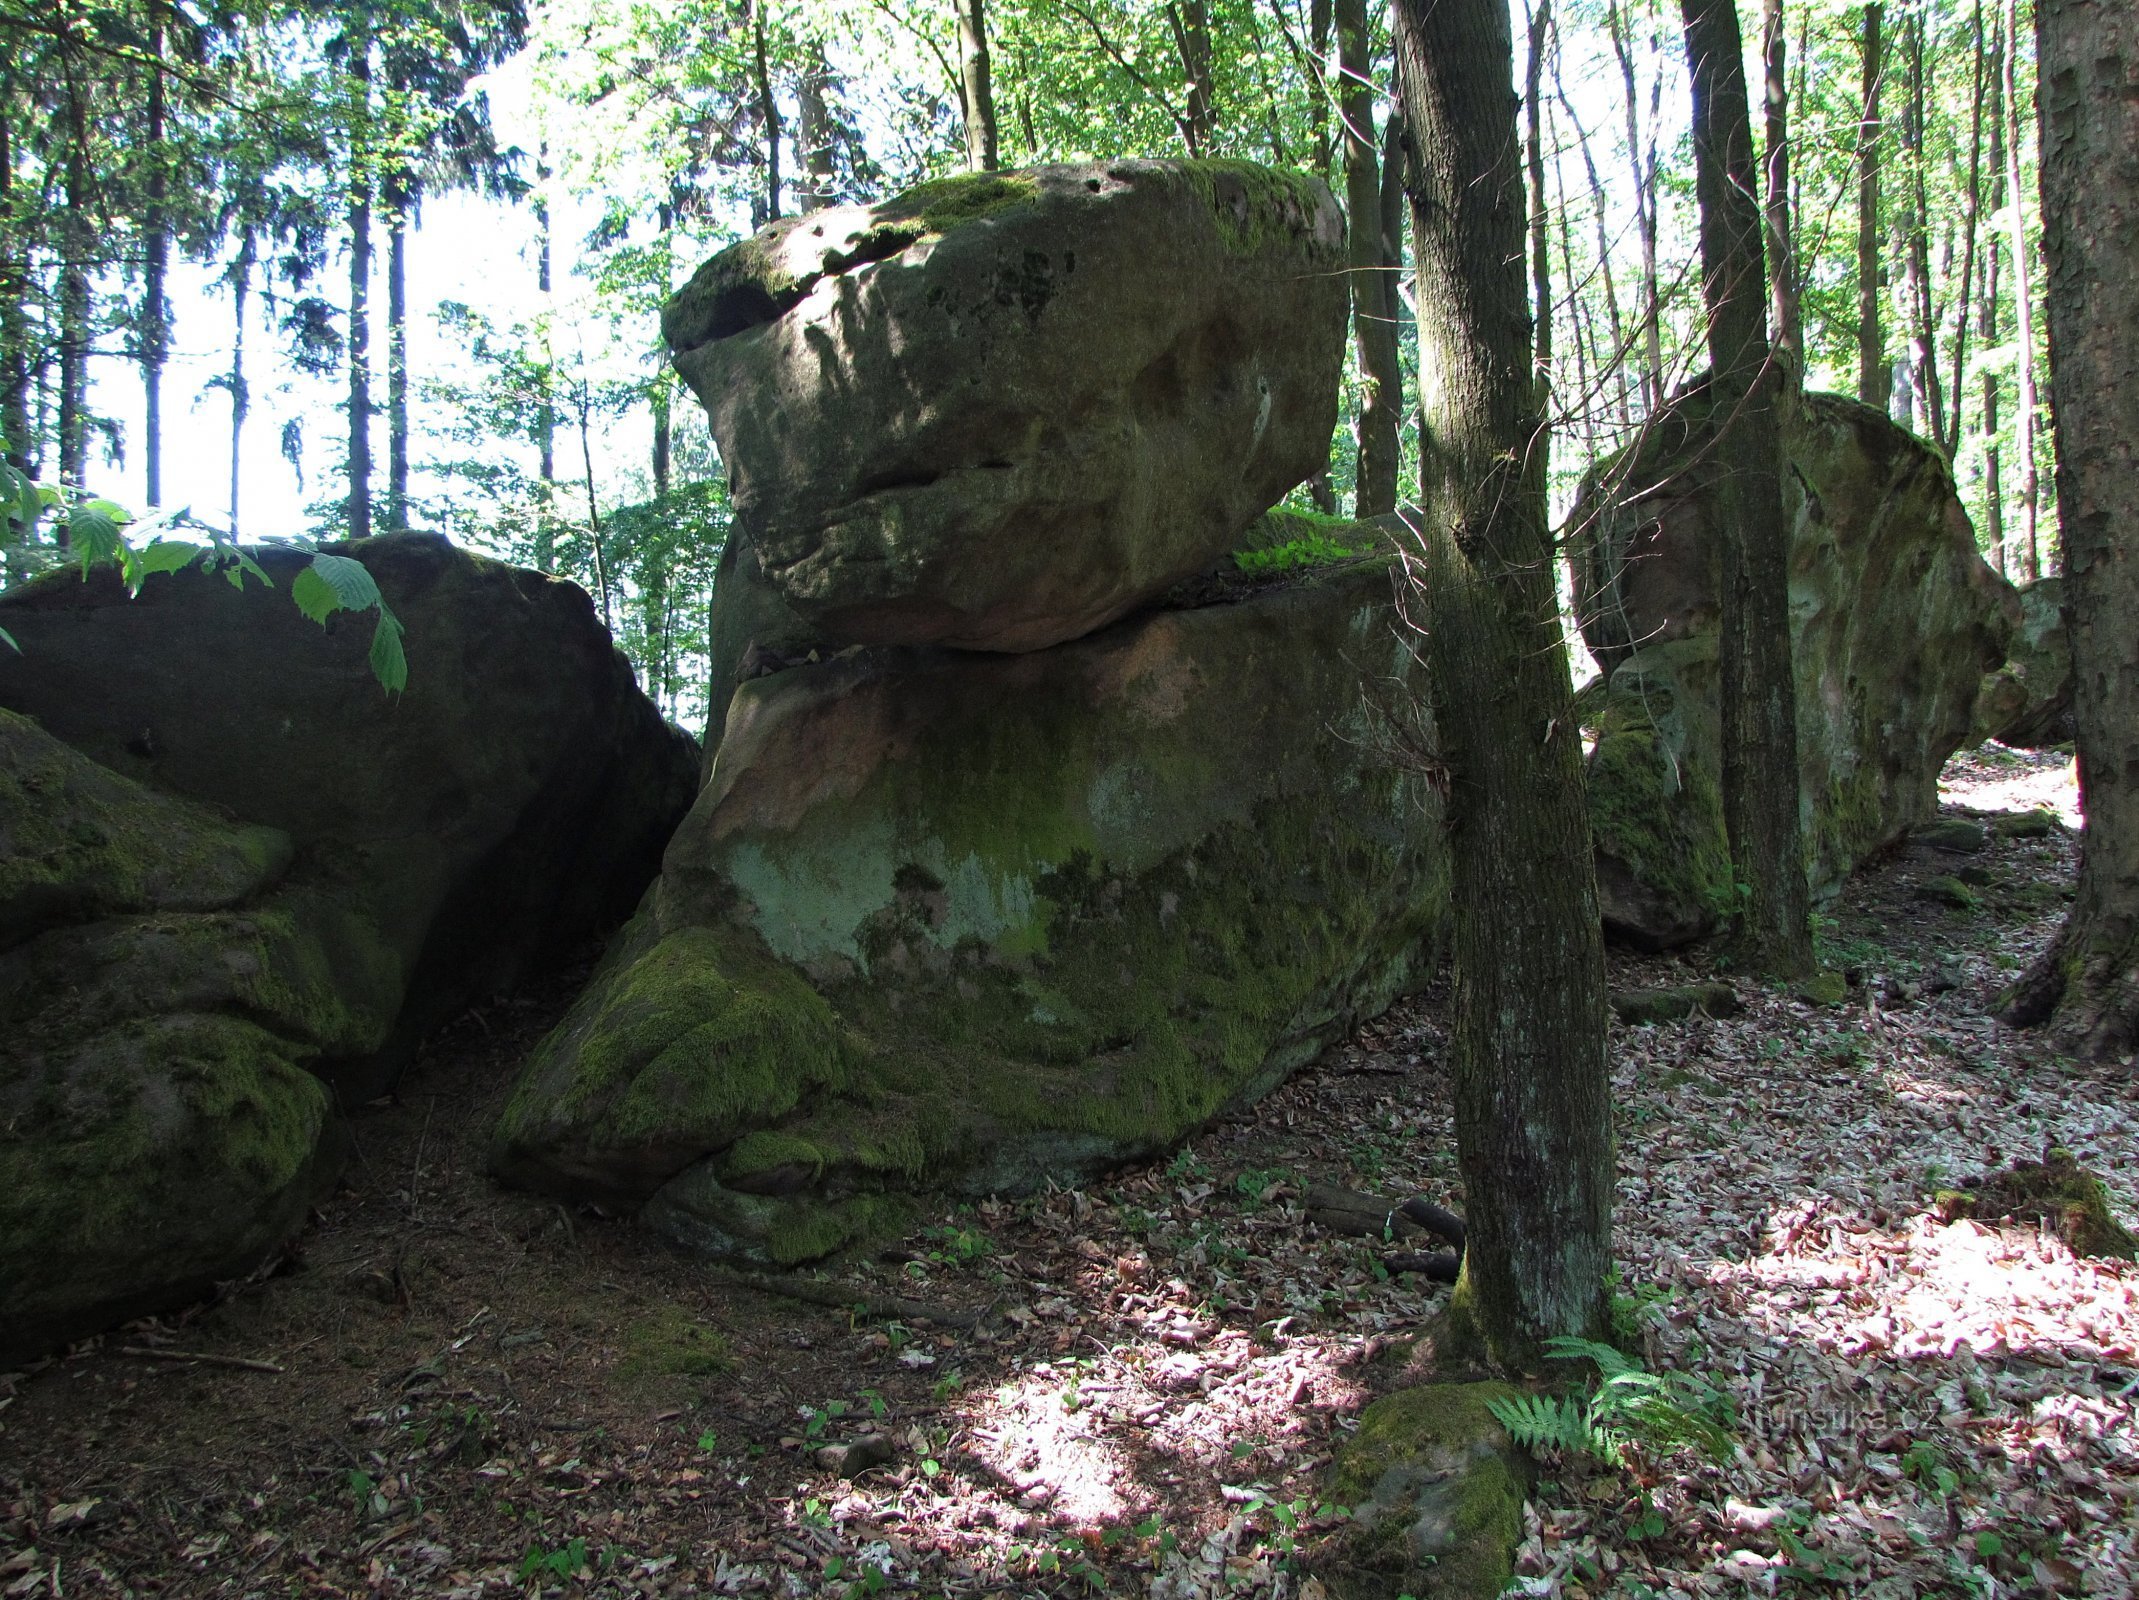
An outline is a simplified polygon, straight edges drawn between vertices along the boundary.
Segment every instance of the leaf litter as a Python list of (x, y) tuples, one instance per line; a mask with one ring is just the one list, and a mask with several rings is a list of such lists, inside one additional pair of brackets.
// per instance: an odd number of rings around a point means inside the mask
[[(518, 1062), (571, 996), (556, 992), (474, 1014), (430, 1043), (398, 1096), (358, 1118), (359, 1160), (288, 1256), (199, 1309), (96, 1339), (0, 1383), (0, 1596), (77, 1595), (996, 1595), (1323, 1598), (1313, 1559), (1345, 1511), (1324, 1501), (1330, 1460), (1369, 1399), (1417, 1376), (1410, 1345), (1446, 1291), (1383, 1265), (1381, 1242), (1326, 1233), (1305, 1216), (1311, 1183), (1460, 1205), (1439, 993), (1369, 1023), (1257, 1107), (1164, 1160), (1080, 1189), (936, 1210), (896, 1247), (831, 1269), (860, 1298), (938, 1308), (975, 1326), (866, 1317), (720, 1283), (621, 1219), (496, 1190), (482, 1174), (483, 1141)], [(1914, 845), (1861, 872), (1821, 927), (1823, 955), (1851, 978), (1846, 1001), (1826, 1009), (1741, 981), (1741, 1014), (1614, 1029), (1621, 1307), (1650, 1367), (1705, 1377), (1736, 1406), (1731, 1456), (1546, 1462), (1526, 1512), (1516, 1591), (1533, 1595), (2128, 1595), (2139, 1566), (2139, 1270), (2073, 1254), (2047, 1227), (1940, 1217), (1937, 1192), (2060, 1144), (2103, 1177), (2120, 1221), (2139, 1216), (2139, 1136), (2127, 1079), (2063, 1062), (1986, 1013), (2062, 916), (2075, 860), (2070, 832), (2012, 838), (1993, 828), (1972, 907), (1934, 898), (1955, 859)], [(1988, 817), (2046, 805), (2074, 821), (2069, 761), (1990, 747), (1949, 767), (1944, 800)], [(1612, 959), (1615, 990), (1718, 975), (1699, 953)]]

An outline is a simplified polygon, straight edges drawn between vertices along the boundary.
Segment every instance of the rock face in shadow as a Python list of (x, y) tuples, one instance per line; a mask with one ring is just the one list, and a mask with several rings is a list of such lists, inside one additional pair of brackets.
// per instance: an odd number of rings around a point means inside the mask
[(1978, 697), (1972, 743), (1991, 738), (2012, 746), (2042, 748), (2071, 742), (2076, 734), (2073, 719), (2073, 666), (2070, 642), (2063, 615), (2063, 579), (2052, 576), (2018, 588), (2022, 619), (2010, 642), (2005, 664), (1986, 678)]
[[(338, 617), (323, 634), (280, 593), (195, 572), (155, 578), (131, 601), (111, 573), (52, 575), (0, 599), (0, 621), (23, 650), (0, 664), (0, 1301), (0, 1360), (31, 1353), (124, 1316), (169, 1305), (252, 1266), (298, 1223), (340, 1150), (331, 1108), (388, 1088), (415, 1040), (442, 1020), (601, 935), (628, 915), (696, 787), (696, 744), (663, 723), (576, 588), (462, 553), (439, 540), (399, 537), (343, 547), (365, 563), (407, 628), (408, 691), (390, 698), (367, 672), (368, 618)], [(261, 559), (282, 590), (307, 557), (277, 551)]]
[(1237, 602), (1150, 614), (1045, 652), (1007, 657), (924, 651), (867, 652), (754, 679), (737, 689), (710, 782), (669, 848), (659, 888), (515, 1090), (493, 1150), (502, 1177), (556, 1193), (646, 1203), (654, 1225), (700, 1250), (784, 1262), (819, 1256), (862, 1230), (906, 1188), (1018, 1192), (1162, 1150), (1224, 1109), (1253, 1099), (1434, 967), (1446, 913), (1445, 852), (1433, 790), (1406, 754), (1431, 737), (1415, 726), (1424, 687), (1396, 626), (1387, 557), (1371, 556), (1287, 576)]
[[(1816, 896), (1831, 895), (1853, 868), (1935, 813), (1939, 769), (1966, 740), (1982, 675), (2001, 661), (2020, 612), (2012, 589), (1982, 561), (1944, 460), (1880, 412), (1839, 396), (1810, 393), (1785, 427), (1785, 498), (1791, 526), (1790, 592), (1808, 869)], [(1585, 726), (1597, 736), (1588, 773), (1601, 893), (1608, 931), (1645, 948), (1662, 948), (1706, 933), (1731, 901), (1731, 875), (1721, 818), (1717, 659), (1717, 554), (1710, 532), (1712, 494), (1704, 449), (1714, 427), (1705, 386), (1694, 386), (1656, 418), (1642, 444), (1597, 468), (1582, 485), (1570, 558), (1582, 636), (1605, 674), (1583, 697)]]
[(1116, 619), (1228, 551), (1241, 529), (1327, 461), (1347, 322), (1342, 215), (1320, 180), (1233, 161), (1132, 161), (980, 175), (928, 184), (875, 208), (840, 207), (782, 221), (711, 260), (667, 306), (662, 325), (678, 370), (705, 403), (729, 476), (737, 516), (767, 577), (793, 611), (832, 642), (1034, 650), (1081, 636)]

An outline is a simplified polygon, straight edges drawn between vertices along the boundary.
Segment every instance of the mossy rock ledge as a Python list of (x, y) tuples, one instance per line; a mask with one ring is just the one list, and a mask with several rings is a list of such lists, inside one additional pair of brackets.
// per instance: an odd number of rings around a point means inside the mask
[(937, 181), (873, 207), (842, 206), (780, 221), (708, 261), (664, 309), (663, 330), (678, 371), (704, 402), (729, 475), (736, 517), (785, 603), (836, 644), (933, 644), (1022, 652), (1074, 639), (1126, 614), (1229, 550), (1239, 529), (1324, 465), (1337, 407), (1346, 322), (1343, 215), (1321, 180), (1235, 160), (1068, 164)]
[[(1937, 773), (1969, 738), (1985, 674), (2000, 665), (2022, 612), (2015, 591), (1983, 561), (1945, 461), (1879, 411), (1838, 395), (1806, 394), (1784, 423), (1784, 498), (1790, 533), (1789, 579), (1801, 784), (1809, 874), (1816, 897), (1832, 896), (1855, 867), (1937, 813)], [(1684, 390), (1652, 423), (1642, 444), (1593, 468), (1579, 491), (1569, 556), (1582, 635), (1605, 676), (1582, 700), (1586, 730), (1595, 736), (1588, 785), (1606, 931), (1643, 949), (1661, 949), (1708, 933), (1732, 905), (1733, 885), (1721, 818), (1717, 546), (1712, 534), (1720, 494), (1710, 465), (1716, 421), (1706, 383)]]
[(156, 577), (132, 600), (111, 573), (50, 575), (0, 598), (0, 623), (22, 646), (0, 663), (0, 1352), (0, 1363), (27, 1358), (128, 1316), (164, 1309), (254, 1267), (297, 1227), (345, 1148), (334, 1109), (388, 1088), (416, 1040), (440, 1021), (617, 927), (657, 871), (660, 848), (696, 792), (696, 743), (663, 724), (577, 588), (460, 553), (438, 539), (383, 539), (341, 548), (366, 564), (408, 629), (409, 689), (389, 697), (366, 669), (370, 618), (337, 618), (325, 632), (299, 615), (286, 592), (304, 554), (263, 553), (275, 590), (196, 572)]
[(706, 1253), (780, 1262), (813, 1259), (897, 1216), (902, 1194), (922, 1188), (1015, 1193), (1161, 1151), (1222, 1111), (1261, 1096), (1346, 1029), (1431, 973), (1445, 940), (1447, 862), (1434, 792), (1396, 753), (1423, 688), (1397, 631), (1387, 559), (1376, 556), (1310, 571), (1233, 603), (1152, 613), (1041, 653), (870, 650), (748, 680), (735, 693), (710, 782), (669, 848), (661, 881), (566, 1020), (540, 1047), (508, 1105), (494, 1143), (493, 1168), (507, 1180), (558, 1194), (643, 1204), (658, 1229)]
[(1492, 1600), (1509, 1584), (1523, 1530), (1522, 1510), (1531, 1477), (1528, 1461), (1490, 1410), (1491, 1402), (1517, 1394), (1509, 1384), (1482, 1382), (1432, 1384), (1401, 1390), (1370, 1405), (1336, 1461), (1331, 1498), (1351, 1511), (1353, 1525), (1335, 1538), (1315, 1566), (1337, 1600), (1386, 1600), (1401, 1594), (1424, 1600)]

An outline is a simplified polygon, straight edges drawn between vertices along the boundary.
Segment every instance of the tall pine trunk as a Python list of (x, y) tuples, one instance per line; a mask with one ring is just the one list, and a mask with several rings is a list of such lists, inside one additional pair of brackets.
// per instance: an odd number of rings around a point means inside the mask
[[(58, 434), (61, 482), (77, 488), (85, 487), (88, 431), (88, 361), (90, 352), (92, 300), (89, 269), (92, 245), (89, 89), (78, 57), (71, 44), (62, 47), (65, 128), (64, 183), (66, 210), (60, 221)], [(59, 538), (66, 542), (65, 523), (59, 524)]]
[(766, 185), (756, 225), (761, 226), (782, 217), (780, 149), (783, 125), (776, 98), (770, 69), (765, 0), (755, 0), (752, 6), (754, 79), (764, 139)]
[(1400, 465), (1401, 372), (1393, 309), (1393, 288), (1382, 237), (1381, 192), (1367, 15), (1364, 0), (1336, 0), (1334, 19), (1339, 55), (1338, 106), (1342, 138), (1354, 341), (1362, 382), (1357, 431), (1358, 452), (1354, 514), (1362, 518), (1384, 514), (1396, 508)]
[(406, 168), (397, 162), (382, 189), (387, 212), (388, 249), (387, 282), (387, 354), (388, 474), (384, 522), (389, 533), (408, 530), (409, 462), (410, 434), (406, 272), (412, 184)]
[(1693, 134), (1711, 370), (1711, 408), (1718, 430), (1711, 463), (1715, 494), (1708, 522), (1720, 556), (1720, 692), (1724, 813), (1733, 864), (1743, 899), (1734, 933), (1742, 961), (1755, 970), (1779, 976), (1802, 976), (1812, 969), (1809, 892), (1805, 868), (1788, 595), (1788, 537), (1782, 505), (1779, 382), (1764, 327), (1766, 293), (1749, 106), (1735, 0), (1681, 0), (1694, 101)]
[(1600, 928), (1582, 770), (1546, 515), (1544, 423), (1531, 373), (1531, 315), (1524, 269), (1524, 166), (1516, 127), (1511, 22), (1502, 0), (1396, 0), (1399, 81), (1417, 158), (1410, 168), (1421, 370), (1429, 375), (1421, 412), (1424, 593), (1435, 718), (1449, 769), (1448, 824), (1465, 845), (1453, 855), (1455, 987), (1452, 1047), (1459, 1156), (1468, 1195), (1469, 1240), (1456, 1306), (1499, 1362), (1535, 1368), (1542, 1340), (1555, 1335), (1600, 1335), (1608, 1324), (1607, 1274), (1614, 1167)]
[[(535, 424), (538, 465), (535, 562), (539, 571), (552, 574), (556, 567), (555, 528), (556, 469), (555, 446), (557, 423), (554, 371), (545, 334)], [(546, 143), (539, 147), (534, 204), (537, 227), (537, 289), (547, 328), (547, 315), (555, 310), (551, 302), (553, 234), (547, 191), (551, 176)]]
[(956, 0), (961, 56), (961, 93), (964, 109), (964, 134), (968, 169), (980, 172), (995, 171), (999, 165), (999, 141), (983, 0)]
[(1858, 397), (1863, 403), (1885, 409), (1890, 401), (1892, 374), (1886, 360), (1882, 319), (1880, 224), (1880, 181), (1881, 97), (1883, 85), (1883, 6), (1875, 2), (1862, 7), (1860, 118), (1857, 145), (1857, 179)]
[(37, 454), (31, 418), (31, 316), (28, 254), (19, 237), (16, 210), (13, 128), (15, 89), (12, 73), (0, 67), (0, 433), (5, 435), (7, 457), (18, 469), (31, 473)]
[(246, 314), (256, 256), (256, 241), (249, 226), (241, 234), (239, 251), (230, 271), (233, 300), (233, 333), (228, 383), (231, 405), (231, 421), (229, 463), (229, 534), (234, 541), (241, 537), (242, 450), (244, 430), (249, 412), (249, 392), (245, 370)]
[(2034, 365), (2035, 335), (2032, 280), (2021, 168), (2021, 126), (2015, 62), (2019, 37), (2016, 0), (2005, 0), (2006, 47), (2002, 60), (2002, 93), (2006, 114), (2006, 155), (2014, 297), (2017, 322), (2018, 348), (2015, 365), (2017, 405), (2015, 418), (2018, 484), (2026, 578), (2032, 581), (2042, 576), (2038, 534), (2039, 473), (2036, 462), (2035, 433), (2038, 407)]
[(1765, 130), (1763, 210), (1770, 275), (1770, 297), (1774, 355), (1782, 366), (1785, 383), (1792, 392), (1802, 383), (1804, 346), (1791, 202), (1787, 59), (1787, 44), (1782, 0), (1763, 0), (1764, 124)]
[(349, 538), (364, 539), (372, 534), (370, 343), (369, 293), (372, 262), (372, 199), (370, 161), (371, 62), (369, 38), (360, 34), (354, 45), (350, 67), (352, 99), (355, 103), (351, 134), (351, 164), (347, 219), (350, 235), (349, 321), (347, 345), (348, 377), (347, 521)]
[(2139, 482), (2132, 455), (2139, 425), (2139, 209), (2139, 13), (2127, 0), (2037, 0), (2045, 296), (2067, 618), (2072, 640), (2078, 765), (2086, 818), (2077, 895), (2061, 932), (2020, 986), (2013, 1020), (2050, 1021), (2059, 1044), (2080, 1056), (2130, 1065), (2139, 1048), (2139, 627)]
[[(1982, 424), (1984, 439), (1984, 532), (2001, 575), (2010, 572), (2001, 465), (2000, 383), (1996, 372), (1987, 365), (1982, 376)], [(2002, 195), (2001, 206), (2013, 203), (2004, 151), (2006, 125), (2003, 98), (2005, 38), (2002, 15), (1995, 20), (1989, 83), (1990, 165)], [(1987, 251), (1978, 335), (1986, 350), (1997, 345), (1999, 330), (2001, 248), (1994, 239)]]
[(164, 57), (167, 41), (167, 17), (163, 0), (148, 0), (150, 67), (146, 111), (147, 175), (144, 225), (144, 295), (140, 350), (144, 387), (145, 423), (143, 444), (147, 500), (152, 507), (164, 502), (162, 466), (162, 381), (168, 354), (169, 309), (166, 292), (171, 231), (167, 214), (167, 117)]

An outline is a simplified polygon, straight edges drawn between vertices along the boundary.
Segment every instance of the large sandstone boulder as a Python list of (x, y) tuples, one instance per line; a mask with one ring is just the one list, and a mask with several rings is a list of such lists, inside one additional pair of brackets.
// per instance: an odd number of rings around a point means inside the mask
[(1971, 743), (1991, 738), (2012, 746), (2039, 748), (2071, 742), (2075, 737), (2073, 718), (2073, 668), (2070, 642), (2063, 613), (2063, 580), (2052, 575), (2018, 589), (2022, 619), (2009, 644), (2005, 664), (1985, 679), (1979, 694)]
[[(393, 539), (352, 546), (408, 628), (409, 690), (389, 698), (367, 673), (368, 619), (341, 619), (323, 635), (281, 595), (196, 573), (154, 579), (134, 601), (107, 575), (57, 574), (0, 599), (0, 620), (23, 651), (0, 662), (0, 1306), (0, 1363), (35, 1353), (124, 1317), (169, 1306), (254, 1266), (299, 1224), (342, 1149), (333, 1105), (387, 1088), (414, 1040), (444, 1016), (617, 925), (655, 872), (660, 848), (695, 791), (696, 746), (661, 722), (576, 588), (456, 552), (439, 540)], [(284, 588), (305, 556), (272, 552), (262, 562)]]
[(767, 576), (794, 611), (839, 644), (939, 644), (1023, 652), (1081, 636), (1130, 611), (1225, 552), (1254, 517), (1324, 465), (1335, 420), (1347, 306), (1342, 215), (1320, 180), (1231, 161), (1131, 161), (942, 179), (877, 207), (840, 207), (781, 221), (711, 260), (667, 306), (662, 325), (679, 371), (708, 408), (737, 512)]
[[(1815, 895), (1830, 896), (1854, 867), (1936, 812), (1939, 769), (1966, 740), (1982, 675), (2001, 661), (2019, 610), (2011, 588), (1982, 561), (1944, 460), (1877, 410), (1837, 396), (1810, 393), (1785, 428), (1784, 494), (1790, 529), (1790, 593), (1808, 869)], [(1597, 737), (1588, 772), (1600, 891), (1608, 931), (1654, 949), (1703, 934), (1731, 904), (1732, 879), (1721, 819), (1717, 663), (1718, 583), (1707, 450), (1714, 425), (1705, 384), (1694, 386), (1654, 420), (1642, 445), (1594, 470), (1580, 491), (1570, 556), (1581, 633), (1605, 676), (1585, 697), (1585, 724)]]
[[(390, 1083), (409, 1044), (446, 1017), (622, 922), (655, 871), (665, 840), (695, 792), (696, 744), (663, 722), (578, 587), (459, 551), (442, 539), (407, 535), (344, 547), (365, 563), (404, 625), (411, 677), (405, 694), (385, 695), (366, 668), (370, 618), (338, 615), (323, 633), (278, 592), (250, 583), (242, 593), (198, 569), (155, 579), (131, 600), (113, 572), (55, 573), (0, 598), (0, 623), (22, 646), (0, 663), (0, 706), (33, 716), (47, 731), (113, 772), (289, 835), (308, 880), (329, 886), (348, 911), (374, 925), (404, 989), (391, 1038), (374, 1054), (331, 1064), (349, 1094), (368, 1098)], [(260, 559), (282, 592), (308, 556), (269, 550)]]
[(868, 1224), (888, 1192), (922, 1185), (1010, 1193), (1161, 1150), (1226, 1107), (1251, 1100), (1434, 967), (1445, 919), (1445, 857), (1432, 788), (1397, 752), (1417, 748), (1420, 684), (1397, 630), (1385, 556), (1281, 575), (1234, 602), (1151, 614), (1042, 653), (1005, 657), (934, 651), (865, 651), (748, 680), (736, 690), (710, 783), (670, 846), (659, 887), (572, 1013), (536, 1054), (501, 1121), (493, 1164), (511, 1182), (648, 1207), (655, 1225), (699, 1249), (785, 1261), (820, 1255)]

